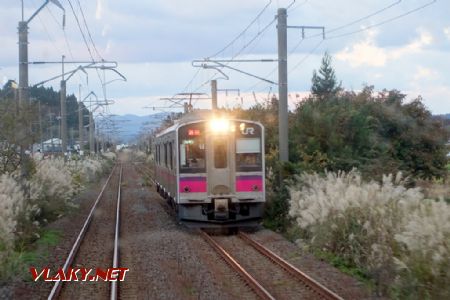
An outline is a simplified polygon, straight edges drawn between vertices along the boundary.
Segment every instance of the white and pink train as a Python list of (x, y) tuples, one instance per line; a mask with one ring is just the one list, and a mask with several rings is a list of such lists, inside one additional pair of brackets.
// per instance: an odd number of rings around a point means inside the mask
[(155, 179), (158, 192), (174, 207), (178, 220), (190, 226), (205, 227), (222, 227), (255, 226), (262, 217), (265, 200), (264, 128), (260, 123), (252, 121), (234, 119), (208, 111), (196, 111), (182, 117), (177, 123), (161, 132), (154, 138), (155, 168)]

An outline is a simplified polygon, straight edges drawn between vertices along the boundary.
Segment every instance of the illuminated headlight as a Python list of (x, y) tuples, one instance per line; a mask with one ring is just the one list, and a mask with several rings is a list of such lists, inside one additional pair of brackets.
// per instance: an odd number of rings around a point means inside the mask
[(214, 119), (210, 121), (210, 128), (213, 132), (222, 133), (226, 133), (230, 131), (231, 129), (229, 120), (225, 119)]

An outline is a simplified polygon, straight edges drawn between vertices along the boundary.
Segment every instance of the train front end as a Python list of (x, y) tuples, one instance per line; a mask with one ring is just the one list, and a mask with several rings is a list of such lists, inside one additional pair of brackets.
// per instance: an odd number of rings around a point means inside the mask
[(265, 198), (264, 151), (264, 128), (260, 123), (244, 120), (231, 120), (224, 118), (214, 118), (216, 119), (205, 120), (188, 123), (179, 127), (177, 136), (179, 168), (178, 177), (178, 195), (177, 199), (178, 217), (181, 221), (191, 226), (214, 227), (256, 226), (262, 217)]

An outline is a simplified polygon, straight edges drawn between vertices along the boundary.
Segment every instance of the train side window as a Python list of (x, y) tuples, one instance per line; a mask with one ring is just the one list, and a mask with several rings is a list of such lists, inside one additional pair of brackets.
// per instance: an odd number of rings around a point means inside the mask
[(164, 143), (164, 163), (165, 167), (168, 167), (168, 156), (167, 143)]
[(262, 167), (261, 142), (260, 138), (241, 138), (236, 140), (236, 167), (237, 171), (261, 171)]
[(222, 138), (216, 138), (214, 141), (214, 167), (217, 168), (227, 168), (227, 154), (228, 144), (226, 139)]
[(156, 145), (155, 148), (155, 158), (156, 164), (159, 164), (159, 154), (158, 156), (159, 149), (159, 145)]
[(169, 155), (170, 155), (169, 159), (170, 165), (170, 169), (173, 169), (173, 151), (172, 142), (170, 142), (169, 145)]
[(158, 148), (158, 164), (161, 165), (161, 146), (159, 143)]

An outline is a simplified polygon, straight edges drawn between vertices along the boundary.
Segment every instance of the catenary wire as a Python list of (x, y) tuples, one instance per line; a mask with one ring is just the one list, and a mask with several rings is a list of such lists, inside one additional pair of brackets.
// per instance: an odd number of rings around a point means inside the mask
[(257, 15), (246, 27), (243, 31), (242, 31), (232, 40), (225, 46), (222, 49), (210, 56), (208, 57), (215, 57), (222, 53), (234, 44), (239, 38), (243, 36), (248, 29), (255, 23), (270, 5), (272, 2), (272, 0), (269, 0), (269, 1), (264, 7)]
[(332, 37), (327, 37), (327, 39), (332, 39), (339, 38), (356, 34), (361, 32), (366, 31), (375, 27), (381, 26), (388, 23), (392, 22), (409, 15), (425, 8), (435, 3), (438, 0), (432, 0), (434, 1), (427, 2), (427, 3), (416, 8), (408, 11), (404, 13), (391, 18), (385, 20), (354, 31), (337, 35), (331, 36)]

